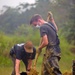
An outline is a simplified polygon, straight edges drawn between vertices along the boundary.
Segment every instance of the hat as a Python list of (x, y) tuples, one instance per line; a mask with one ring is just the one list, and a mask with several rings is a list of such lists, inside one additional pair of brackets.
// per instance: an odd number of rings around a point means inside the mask
[(24, 45), (24, 47), (25, 51), (29, 53), (33, 53), (33, 45), (31, 41), (27, 41)]

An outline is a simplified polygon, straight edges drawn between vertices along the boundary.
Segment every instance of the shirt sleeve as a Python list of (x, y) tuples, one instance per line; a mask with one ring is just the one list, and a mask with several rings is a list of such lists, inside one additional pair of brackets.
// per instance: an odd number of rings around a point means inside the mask
[(47, 27), (46, 26), (42, 26), (41, 28), (40, 26), (40, 36), (43, 37), (45, 35), (47, 35)]
[(36, 52), (36, 48), (33, 48), (33, 51), (32, 60), (35, 59)]

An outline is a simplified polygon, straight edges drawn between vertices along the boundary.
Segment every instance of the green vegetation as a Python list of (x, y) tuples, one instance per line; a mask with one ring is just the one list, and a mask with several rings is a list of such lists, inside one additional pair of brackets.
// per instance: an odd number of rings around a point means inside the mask
[[(56, 23), (60, 29), (61, 30), (62, 28), (62, 35), (63, 33), (66, 38), (67, 38), (68, 42), (73, 44), (74, 46), (75, 44), (75, 32), (74, 34), (75, 30), (75, 1), (73, 0), (35, 0), (35, 3), (33, 4), (24, 3), (20, 3), (17, 7), (13, 8), (14, 7), (6, 6), (6, 4), (3, 8), (5, 9), (0, 10), (0, 30), (8, 34), (13, 34), (17, 31), (20, 35), (21, 33), (24, 34), (29, 34), (25, 31), (29, 29), (28, 27), (27, 29), (27, 25), (29, 25), (30, 20), (32, 16), (32, 15), (37, 14), (43, 15), (42, 16), (45, 20), (47, 19), (47, 15), (48, 11), (52, 11), (54, 18)], [(22, 30), (23, 28), (23, 32)]]
[[(25, 37), (26, 36), (20, 36), (16, 35), (18, 36), (14, 35), (12, 36), (6, 35), (3, 33), (0, 34), (0, 39), (1, 37), (0, 42), (0, 68), (1, 66), (0, 72), (3, 72), (4, 68), (5, 70), (7, 66), (7, 70), (10, 70), (10, 74), (12, 70), (12, 62), (9, 55), (9, 52), (12, 46), (17, 43), (21, 43), (26, 41), (27, 40), (32, 40), (36, 47), (37, 48), (39, 44), (39, 39), (40, 41), (39, 36), (38, 29), (37, 32), (34, 33), (38, 33), (33, 37), (32, 38), (33, 34), (29, 36), (29, 35)], [(61, 51), (61, 56), (62, 54), (61, 58), (60, 62), (59, 62), (62, 73), (63, 72), (67, 71), (65, 70), (71, 71), (72, 69), (72, 61), (75, 57), (71, 52), (70, 50), (72, 46), (73, 45), (68, 44), (68, 43), (63, 36), (60, 36), (61, 45), (60, 43)], [(40, 56), (39, 57), (37, 64), (37, 70), (40, 71), (41, 69), (42, 64), (42, 60), (44, 52), (45, 49), (44, 48)], [(21, 67), (21, 71), (24, 71), (25, 69), (23, 65), (24, 65), (22, 62)], [(8, 75), (10, 75), (9, 72)], [(40, 70), (39, 68), (40, 66)], [(6, 72), (7, 74), (7, 71)]]
[(70, 44), (68, 44), (68, 43), (65, 39), (64, 37), (60, 37), (61, 45), (60, 43), (61, 50), (61, 54), (60, 67), (62, 72), (66, 71), (64, 70), (71, 71), (72, 69), (72, 62), (75, 58), (75, 56), (72, 52), (71, 54), (71, 49), (72, 45)]
[[(9, 52), (11, 48), (14, 44), (26, 42), (27, 40), (31, 40), (36, 47), (36, 49), (39, 45), (40, 37), (39, 30), (33, 27), (29, 26), (29, 22), (33, 14), (41, 14), (42, 16), (45, 20), (47, 19), (47, 15), (48, 11), (52, 11), (54, 18), (56, 23), (59, 28), (60, 32), (59, 31), (59, 36), (61, 44), (60, 43), (61, 51), (61, 59), (59, 63), (60, 65), (61, 71), (64, 72), (67, 70), (70, 71), (72, 70), (72, 60), (75, 59), (75, 54), (74, 56), (75, 52), (75, 1), (73, 0), (35, 0), (36, 3), (32, 4), (24, 3), (19, 4), (18, 6), (14, 8), (9, 6), (4, 6), (4, 9), (6, 10), (0, 10), (0, 74), (3, 75), (10, 75), (10, 74), (12, 70), (12, 61), (10, 59)], [(44, 53), (43, 50), (38, 60), (37, 67), (38, 71), (40, 72), (42, 62), (42, 58)], [(26, 69), (24, 67), (22, 63), (21, 68), (22, 71)]]

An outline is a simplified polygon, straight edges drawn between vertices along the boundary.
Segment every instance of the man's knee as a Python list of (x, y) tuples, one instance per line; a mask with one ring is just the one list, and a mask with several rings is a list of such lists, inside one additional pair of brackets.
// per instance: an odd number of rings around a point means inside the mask
[(51, 66), (54, 67), (59, 68), (58, 59), (57, 57), (51, 57), (48, 61)]
[(53, 67), (52, 67), (50, 63), (48, 61), (48, 60), (44, 63), (45, 69), (47, 71), (44, 71), (51, 75), (54, 75), (53, 71), (55, 71), (53, 69), (55, 68)]

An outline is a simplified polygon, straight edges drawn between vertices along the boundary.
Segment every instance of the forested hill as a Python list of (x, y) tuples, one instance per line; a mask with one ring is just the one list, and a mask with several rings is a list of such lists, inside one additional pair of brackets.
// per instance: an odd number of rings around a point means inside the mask
[[(64, 33), (71, 34), (68, 36), (72, 35), (74, 36), (70, 39), (74, 39), (75, 37), (75, 33), (74, 35), (75, 29), (75, 0), (36, 0), (36, 3), (33, 4), (23, 3), (20, 4), (14, 8), (9, 6), (4, 6), (2, 10), (0, 10), (0, 31), (2, 31), (8, 34), (9, 33), (11, 34), (12, 32), (12, 34), (17, 30), (21, 27), (19, 26), (24, 26), (29, 25), (29, 22), (33, 14), (41, 14), (46, 21), (48, 11), (52, 11), (54, 18), (56, 22), (56, 23), (60, 29), (60, 30), (63, 29), (63, 33), (66, 34)], [(66, 33), (65, 31), (66, 29)]]
[(65, 0), (67, 1), (63, 0), (59, 1), (55, 0), (36, 0), (36, 3), (34, 4), (22, 3), (20, 4), (15, 8), (7, 6), (5, 6), (4, 5), (3, 10), (0, 11), (0, 15), (1, 13), (0, 18), (0, 30), (1, 30), (8, 33), (9, 32), (10, 34), (12, 30), (13, 31), (19, 26), (23, 24), (29, 24), (29, 21), (32, 15), (36, 13), (41, 14), (45, 20), (47, 17), (47, 15), (48, 11), (52, 11), (52, 12), (54, 15), (55, 20), (58, 26), (62, 26), (62, 25), (65, 21), (66, 23), (68, 19), (67, 19), (69, 16), (70, 12), (74, 5), (73, 3), (75, 3), (71, 0)]

